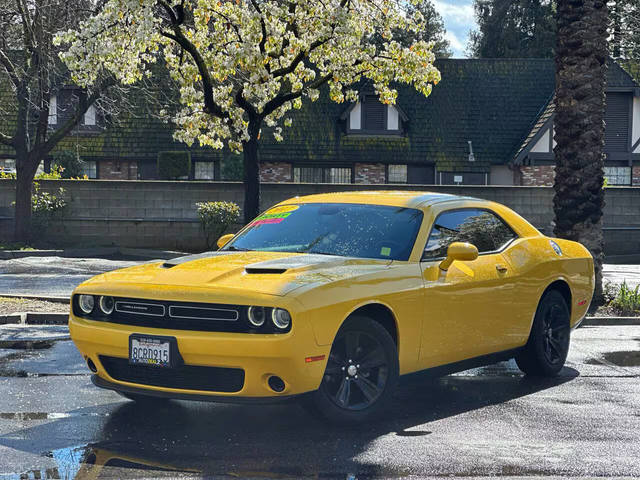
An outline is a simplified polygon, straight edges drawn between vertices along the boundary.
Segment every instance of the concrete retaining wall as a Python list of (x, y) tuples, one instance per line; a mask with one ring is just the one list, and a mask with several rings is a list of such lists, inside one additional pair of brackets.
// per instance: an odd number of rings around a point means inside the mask
[[(226, 200), (243, 205), (243, 188), (240, 182), (187, 182), (90, 180), (86, 181), (41, 181), (42, 188), (51, 191), (62, 187), (66, 190), (69, 203), (64, 219), (52, 225), (46, 236), (58, 244), (77, 247), (111, 245), (126, 247), (160, 248), (194, 250), (202, 249), (204, 245), (195, 209), (195, 202)], [(490, 186), (445, 186), (377, 185), (350, 184), (344, 185), (318, 184), (269, 183), (262, 186), (261, 207), (265, 209), (278, 202), (294, 196), (336, 191), (392, 189), (434, 191), (470, 196), (497, 201), (514, 209), (537, 227), (549, 232), (553, 216), (553, 189), (548, 187)], [(634, 254), (640, 252), (640, 188), (612, 187), (606, 189), (605, 228), (606, 251), (611, 255)], [(6, 240), (11, 238), (15, 182), (11, 180), (0, 180), (0, 238)]]

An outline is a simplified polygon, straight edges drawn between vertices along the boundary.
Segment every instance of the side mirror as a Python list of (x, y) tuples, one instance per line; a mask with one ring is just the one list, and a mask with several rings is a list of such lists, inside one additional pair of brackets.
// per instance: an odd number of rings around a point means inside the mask
[(478, 258), (478, 250), (472, 243), (454, 242), (447, 248), (447, 257), (439, 264), (439, 268), (446, 272), (453, 262), (457, 260), (462, 261), (472, 261)]
[(221, 248), (229, 242), (235, 235), (233, 234), (227, 234), (222, 236), (217, 240), (217, 244), (218, 248)]

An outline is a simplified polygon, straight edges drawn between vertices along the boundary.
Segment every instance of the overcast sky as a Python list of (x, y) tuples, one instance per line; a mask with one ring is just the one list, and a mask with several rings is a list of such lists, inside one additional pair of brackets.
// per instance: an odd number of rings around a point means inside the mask
[(465, 52), (469, 31), (475, 28), (475, 23), (472, 0), (432, 0), (436, 9), (443, 18), (447, 32), (447, 38), (451, 46), (454, 58), (465, 57)]

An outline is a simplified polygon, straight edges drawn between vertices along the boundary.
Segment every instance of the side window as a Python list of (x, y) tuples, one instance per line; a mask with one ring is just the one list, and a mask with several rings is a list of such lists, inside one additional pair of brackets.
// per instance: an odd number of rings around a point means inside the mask
[(470, 242), (478, 248), (479, 253), (489, 252), (499, 250), (517, 236), (499, 217), (489, 211), (476, 209), (463, 209), (444, 212), (437, 217), (433, 226), (423, 254), (423, 259), (434, 259), (446, 256), (448, 246), (454, 242)]

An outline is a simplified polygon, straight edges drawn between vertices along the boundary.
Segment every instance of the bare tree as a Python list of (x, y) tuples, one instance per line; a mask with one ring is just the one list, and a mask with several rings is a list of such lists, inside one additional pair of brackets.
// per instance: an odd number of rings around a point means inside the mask
[(63, 29), (72, 28), (95, 13), (100, 4), (90, 0), (0, 0), (0, 86), (11, 89), (11, 100), (0, 112), (0, 143), (12, 148), (15, 153), (17, 176), (14, 238), (18, 241), (27, 242), (30, 238), (32, 182), (39, 165), (62, 139), (78, 125), (90, 106), (101, 100), (104, 92), (114, 83), (109, 77), (101, 78), (95, 85), (82, 91), (65, 116), (66, 120), (58, 125), (49, 125), (50, 99), (56, 87), (68, 81), (66, 69), (58, 58), (59, 49), (53, 43), (54, 34)]

